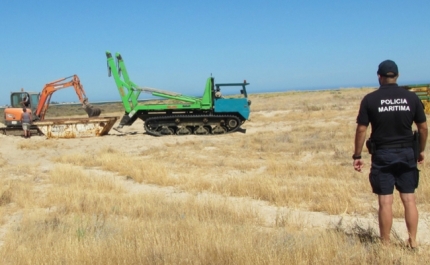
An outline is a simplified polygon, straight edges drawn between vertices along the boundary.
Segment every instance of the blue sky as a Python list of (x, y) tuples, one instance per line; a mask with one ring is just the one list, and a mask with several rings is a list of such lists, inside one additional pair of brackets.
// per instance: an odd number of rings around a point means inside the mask
[[(319, 88), (324, 89), (357, 86), (377, 86), (376, 72), (378, 63), (386, 59), (392, 59), (398, 64), (400, 73), (399, 84), (430, 83), (430, 23), (428, 19), (430, 1), (419, 0), (415, 1), (342, 1), (338, 0), (326, 1), (257, 1), (253, 0), (209, 1), (143, 1), (77, 0), (73, 1), (51, 0), (28, 1), (16, 0), (1, 4), (0, 23), (2, 30), (0, 46), (2, 62), (0, 69), (3, 77), (0, 88), (0, 105), (8, 104), (10, 92), (24, 88), (29, 91), (41, 91), (45, 83), (75, 74), (79, 76), (90, 101), (120, 100), (113, 78), (107, 76), (105, 51), (118, 52), (122, 54), (132, 80), (137, 84), (190, 95), (202, 95), (206, 79), (212, 74), (218, 83), (249, 81), (249, 93)], [(57, 101), (78, 101), (72, 88), (56, 92), (51, 99)]]

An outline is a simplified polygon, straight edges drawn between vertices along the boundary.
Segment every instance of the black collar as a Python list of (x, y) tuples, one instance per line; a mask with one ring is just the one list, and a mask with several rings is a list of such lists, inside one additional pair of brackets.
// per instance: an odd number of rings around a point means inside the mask
[(398, 84), (396, 83), (392, 83), (388, 84), (382, 85), (381, 84), (380, 89), (382, 88), (383, 89), (387, 88), (388, 89), (389, 88), (398, 87)]

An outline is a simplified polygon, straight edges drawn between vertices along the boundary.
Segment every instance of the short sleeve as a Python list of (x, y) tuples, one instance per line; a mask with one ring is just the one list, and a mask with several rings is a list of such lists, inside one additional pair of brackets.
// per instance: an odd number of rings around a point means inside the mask
[(361, 102), (359, 111), (356, 122), (357, 122), (357, 124), (368, 126), (369, 124), (368, 106), (367, 96), (366, 98), (365, 96)]
[(426, 117), (423, 104), (419, 98), (415, 94), (416, 98), (416, 102), (417, 106), (416, 111), (414, 117), (414, 122), (417, 123), (421, 123), (426, 122)]

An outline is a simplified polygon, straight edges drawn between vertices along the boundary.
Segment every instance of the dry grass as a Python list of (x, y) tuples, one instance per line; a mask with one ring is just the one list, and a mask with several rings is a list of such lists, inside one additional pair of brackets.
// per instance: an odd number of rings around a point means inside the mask
[(30, 140), (26, 141), (20, 142), (17, 144), (17, 148), (25, 150), (32, 151), (37, 150), (44, 149), (44, 151), (60, 147), (58, 143), (55, 140), (51, 141), (33, 141)]
[[(138, 182), (166, 186), (178, 186), (182, 189), (195, 192), (208, 191), (230, 196), (244, 196), (271, 202), (275, 205), (302, 208), (314, 211), (323, 211), (331, 214), (350, 213), (363, 214), (373, 210), (368, 202), (372, 199), (366, 177), (351, 171), (350, 155), (352, 148), (351, 134), (354, 129), (354, 122), (349, 120), (349, 125), (344, 123), (348, 117), (339, 116), (339, 109), (351, 108), (351, 102), (360, 98), (350, 91), (333, 91), (322, 94), (316, 92), (298, 93), (288, 93), (288, 97), (297, 97), (299, 100), (289, 99), (294, 105), (285, 106), (286, 97), (281, 94), (268, 94), (256, 95), (252, 100), (258, 111), (260, 103), (267, 102), (267, 97), (274, 101), (270, 104), (275, 113), (254, 111), (250, 120), (263, 120), (260, 126), (269, 127), (247, 137), (239, 135), (224, 136), (233, 138), (228, 147), (220, 145), (217, 138), (194, 138), (187, 141), (178, 141), (141, 151), (138, 156), (125, 154), (108, 148), (96, 154), (72, 154), (55, 158), (56, 162), (70, 163), (90, 167), (99, 167), (105, 170), (116, 172)], [(314, 103), (313, 96), (318, 98), (319, 108)], [(272, 129), (271, 124), (280, 124), (276, 129)], [(403, 213), (400, 208), (395, 215), (399, 216)], [(141, 167), (129, 167), (141, 163)], [(347, 198), (339, 201), (337, 197)]]
[[(155, 160), (144, 160), (140, 158), (134, 158), (122, 153), (120, 153), (110, 148), (102, 149), (99, 153), (93, 154), (72, 154), (54, 158), (56, 162), (73, 164), (88, 167), (97, 167), (107, 171), (112, 171), (124, 176), (128, 179), (132, 179), (139, 183), (145, 182), (150, 184), (171, 185), (175, 185), (176, 181), (169, 177), (166, 170), (161, 163)], [(138, 165), (141, 164), (145, 166), (129, 166), (132, 165)]]
[[(338, 229), (332, 230), (310, 229), (304, 225), (293, 224), (291, 215), (278, 215), (274, 225), (268, 225), (266, 218), (254, 208), (253, 199), (275, 206), (341, 215), (375, 215), (376, 198), (371, 192), (367, 177), (368, 171), (361, 174), (353, 171), (350, 156), (353, 149), (353, 137), (359, 100), (372, 89), (348, 89), (336, 91), (279, 93), (251, 95), (252, 111), (248, 133), (211, 137), (164, 137), (159, 144), (143, 142), (141, 134), (124, 140), (122, 145), (111, 146), (106, 142), (88, 152), (72, 148), (63, 141), (18, 142), (17, 149), (38, 154), (54, 164), (42, 173), (19, 164), (11, 164), (4, 156), (0, 156), (4, 178), (0, 178), (0, 215), (15, 216), (18, 221), (10, 224), (3, 219), (1, 225), (10, 227), (0, 248), (0, 264), (301, 264), (425, 264), (430, 258), (430, 253), (425, 246), (419, 256), (409, 252), (398, 244), (384, 247), (378, 243), (376, 231), (363, 229), (357, 226), (350, 235)], [(418, 192), (418, 205), (421, 212), (430, 212), (430, 190), (427, 167), (421, 167), (421, 180)], [(399, 200), (395, 198), (394, 215), (401, 218), (404, 212)], [(66, 149), (58, 156), (54, 150)], [(369, 164), (369, 155), (363, 154), (365, 161)], [(76, 148), (84, 143), (76, 139)], [(239, 199), (232, 204), (232, 198)]]

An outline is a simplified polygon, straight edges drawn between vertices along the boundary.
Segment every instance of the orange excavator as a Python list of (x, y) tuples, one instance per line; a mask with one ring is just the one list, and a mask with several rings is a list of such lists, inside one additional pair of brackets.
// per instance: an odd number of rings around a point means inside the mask
[(44, 120), (47, 110), (49, 106), (52, 94), (57, 91), (69, 87), (73, 87), (85, 111), (89, 117), (96, 117), (101, 114), (101, 110), (89, 104), (83, 87), (77, 75), (71, 76), (59, 79), (46, 84), (41, 93), (33, 92), (26, 92), (22, 88), (20, 92), (11, 92), (11, 106), (4, 109), (4, 115), (5, 125), (8, 127), (16, 127), (21, 126), (21, 117), (23, 112), (23, 108), (26, 107), (27, 111), (31, 113), (34, 121), (40, 120)]

